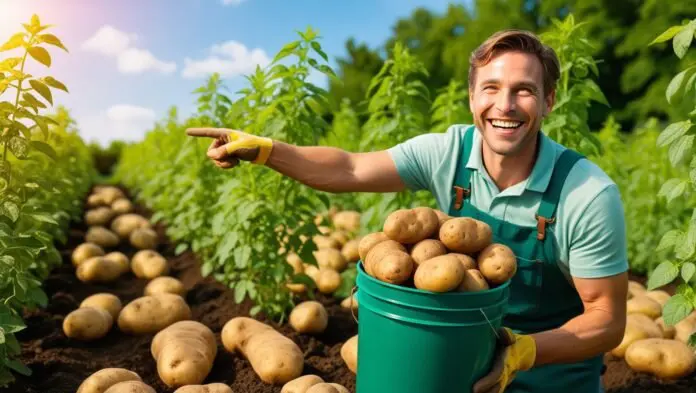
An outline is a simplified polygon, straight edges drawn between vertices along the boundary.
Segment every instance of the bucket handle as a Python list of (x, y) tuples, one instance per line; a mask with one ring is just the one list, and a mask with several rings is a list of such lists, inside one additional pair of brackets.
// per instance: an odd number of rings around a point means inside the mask
[(496, 337), (496, 339), (500, 339), (499, 335), (497, 330), (493, 325), (482, 308), (479, 308), (480, 311), (486, 320), (493, 331), (493, 332)]
[(352, 290), (351, 288), (350, 301), (350, 310), (353, 318), (356, 323), (358, 323), (358, 320), (354, 312), (353, 303), (354, 298), (354, 294), (357, 289), (357, 286), (353, 286)]

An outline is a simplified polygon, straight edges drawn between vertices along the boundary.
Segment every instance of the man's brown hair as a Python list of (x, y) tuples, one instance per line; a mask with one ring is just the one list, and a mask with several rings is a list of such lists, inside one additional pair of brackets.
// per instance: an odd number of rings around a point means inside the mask
[(560, 75), (560, 63), (555, 52), (551, 47), (544, 45), (536, 35), (528, 31), (513, 29), (508, 29), (497, 32), (491, 36), (484, 42), (471, 54), (468, 78), (469, 80), (469, 89), (473, 90), (476, 74), (476, 69), (487, 64), (496, 56), (504, 52), (514, 51), (532, 54), (536, 56), (541, 63), (543, 70), (543, 80), (544, 96), (550, 93), (555, 87)]

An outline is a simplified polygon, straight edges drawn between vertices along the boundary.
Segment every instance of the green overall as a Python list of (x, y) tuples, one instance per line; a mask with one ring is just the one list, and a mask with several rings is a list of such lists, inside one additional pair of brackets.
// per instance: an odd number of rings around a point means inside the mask
[[(472, 170), (465, 166), (472, 148), (474, 127), (466, 131), (453, 186), (453, 196), (449, 214), (454, 217), (471, 217), (487, 223), (492, 229), (493, 241), (504, 244), (511, 248), (517, 257), (518, 269), (511, 282), (509, 308), (502, 325), (518, 333), (528, 334), (557, 328), (583, 312), (583, 305), (578, 294), (557, 265), (558, 251), (552, 230), (555, 219), (555, 213), (562, 187), (571, 168), (583, 156), (570, 149), (564, 150), (555, 165), (549, 185), (544, 193), (536, 215), (537, 227), (520, 226), (500, 220), (466, 202), (472, 192), (470, 178)], [(602, 355), (577, 363), (539, 366), (527, 371), (520, 371), (505, 392), (510, 393), (597, 393), (603, 391), (600, 379), (603, 359)]]

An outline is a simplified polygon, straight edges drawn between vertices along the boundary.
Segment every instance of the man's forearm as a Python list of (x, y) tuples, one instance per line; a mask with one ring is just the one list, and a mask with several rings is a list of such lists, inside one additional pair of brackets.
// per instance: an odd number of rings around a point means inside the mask
[(603, 310), (596, 309), (588, 311), (574, 318), (559, 328), (543, 332), (532, 334), (536, 342), (537, 352), (535, 366), (553, 363), (570, 363), (584, 360), (611, 350), (621, 342), (624, 332), (624, 323), (620, 320), (626, 317), (615, 317), (611, 314)]

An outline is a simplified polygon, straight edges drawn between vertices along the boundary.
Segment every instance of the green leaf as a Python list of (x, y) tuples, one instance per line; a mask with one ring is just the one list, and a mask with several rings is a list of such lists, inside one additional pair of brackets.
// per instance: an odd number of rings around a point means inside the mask
[(45, 213), (37, 213), (35, 214), (29, 214), (30, 217), (37, 221), (51, 224), (56, 225), (58, 225), (58, 223), (54, 218), (49, 215)]
[(41, 47), (36, 46), (28, 49), (28, 51), (32, 58), (44, 65), (50, 67), (51, 63), (51, 59), (50, 55), (46, 49)]
[(688, 183), (687, 181), (678, 179), (670, 179), (662, 185), (658, 194), (658, 196), (664, 196), (667, 200), (668, 204), (676, 198), (681, 196), (686, 190)]
[(666, 99), (671, 104), (675, 97), (680, 91), (684, 82), (688, 77), (690, 73), (694, 71), (696, 67), (692, 66), (680, 72), (672, 78), (666, 90)]
[(288, 56), (293, 53), (293, 51), (302, 43), (299, 41), (294, 41), (287, 44), (278, 52), (273, 60), (273, 64), (274, 63)]
[(0, 326), (5, 332), (10, 334), (18, 332), (26, 328), (26, 326), (21, 318), (17, 316), (5, 312), (0, 314)]
[(682, 265), (681, 271), (681, 275), (683, 279), (685, 282), (689, 282), (693, 276), (696, 271), (696, 266), (695, 264), (690, 262), (687, 262)]
[(67, 48), (65, 47), (59, 38), (52, 34), (41, 34), (43, 35), (38, 35), (37, 37), (40, 41), (60, 48), (68, 52)]
[(670, 144), (684, 135), (688, 132), (692, 125), (691, 121), (685, 120), (686, 121), (676, 122), (671, 124), (662, 131), (658, 137), (656, 143), (658, 147), (662, 147)]
[(49, 77), (40, 78), (41, 81), (45, 83), (45, 84), (54, 88), (62, 90), (66, 92), (69, 92), (67, 87), (61, 82), (52, 77), (48, 76)]
[(312, 41), (311, 44), (312, 47), (315, 52), (321, 56), (324, 60), (328, 62), (329, 61), (328, 57), (325, 52), (321, 49), (321, 45), (317, 42), (316, 41)]
[(673, 326), (691, 313), (693, 309), (693, 305), (687, 298), (687, 297), (681, 294), (676, 294), (670, 298), (664, 305), (662, 314), (664, 321), (667, 326)]
[(17, 204), (11, 201), (5, 201), (0, 204), (0, 214), (1, 214), (9, 218), (12, 222), (16, 222), (19, 217), (20, 208)]
[(658, 246), (654, 251), (658, 252), (670, 249), (674, 247), (678, 242), (682, 242), (686, 234), (682, 230), (673, 229), (664, 234), (660, 241)]
[(669, 40), (682, 30), (686, 26), (672, 26), (662, 33), (652, 41), (649, 45), (653, 45), (657, 43), (661, 43)]
[(235, 287), (234, 296), (235, 302), (239, 304), (243, 301), (245, 297), (247, 292), (247, 288), (246, 283), (245, 281), (241, 281), (237, 282)]
[(13, 359), (9, 360), (6, 360), (5, 363), (6, 366), (12, 369), (18, 373), (26, 376), (30, 376), (32, 375), (32, 371), (22, 363), (19, 360)]
[(40, 95), (50, 103), (53, 104), (52, 95), (52, 94), (48, 86), (39, 80), (33, 79), (29, 81), (29, 83)]
[(42, 307), (46, 307), (48, 303), (48, 299), (46, 294), (45, 293), (41, 288), (37, 287), (33, 287), (28, 291), (28, 295), (30, 299), (31, 299), (37, 304)]
[(6, 344), (5, 343), (5, 334), (3, 329), (1, 327), (0, 330), (0, 345)]
[(46, 155), (52, 159), (57, 161), (57, 154), (51, 145), (48, 144), (44, 142), (38, 141), (31, 141), (30, 144), (32, 148)]
[(684, 57), (694, 37), (694, 33), (696, 30), (696, 25), (693, 21), (690, 23), (674, 36), (673, 44), (673, 48), (675, 53), (680, 59)]
[(178, 245), (177, 246), (175, 250), (175, 255), (179, 255), (188, 249), (188, 244), (186, 243), (182, 243)]
[(648, 280), (647, 285), (648, 290), (653, 290), (663, 286), (670, 283), (679, 276), (679, 270), (677, 265), (668, 261), (666, 261), (659, 264), (655, 269), (650, 276)]
[(26, 35), (26, 33), (22, 32), (21, 33), (17, 33), (12, 36), (1, 46), (0, 47), (0, 52), (5, 51), (11, 50), (17, 48), (21, 46), (25, 43), (24, 39)]
[(675, 167), (682, 163), (688, 156), (693, 146), (695, 135), (684, 135), (678, 139), (675, 143), (670, 146), (668, 155), (671, 163)]

